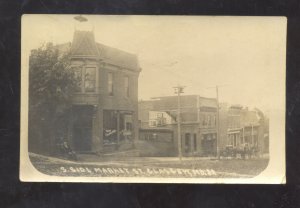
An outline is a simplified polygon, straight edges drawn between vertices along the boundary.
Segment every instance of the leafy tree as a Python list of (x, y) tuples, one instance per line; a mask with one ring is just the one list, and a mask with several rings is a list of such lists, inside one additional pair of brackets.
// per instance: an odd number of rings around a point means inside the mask
[(55, 145), (58, 134), (62, 134), (66, 133), (67, 126), (71, 109), (71, 96), (76, 87), (77, 80), (76, 79), (74, 73), (70, 68), (70, 58), (69, 53), (61, 53), (56, 46), (51, 43), (47, 43), (46, 45), (31, 51), (29, 62), (29, 151), (39, 152), (51, 154), (55, 149)]

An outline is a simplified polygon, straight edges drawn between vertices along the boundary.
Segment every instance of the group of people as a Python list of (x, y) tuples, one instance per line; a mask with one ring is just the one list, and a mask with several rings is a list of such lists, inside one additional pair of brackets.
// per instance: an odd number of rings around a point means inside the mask
[(60, 137), (57, 143), (57, 148), (58, 146), (59, 153), (62, 157), (66, 157), (67, 159), (74, 160), (78, 160), (76, 152), (72, 150), (72, 149), (69, 145), (67, 141), (67, 140), (62, 137)]
[(220, 153), (219, 157), (232, 157), (236, 158), (239, 154), (243, 160), (244, 159), (245, 159), (247, 155), (248, 158), (252, 158), (252, 156), (260, 157), (259, 156), (259, 150), (258, 146), (252, 145), (253, 144), (244, 143), (237, 147), (235, 147), (231, 145), (227, 145)]

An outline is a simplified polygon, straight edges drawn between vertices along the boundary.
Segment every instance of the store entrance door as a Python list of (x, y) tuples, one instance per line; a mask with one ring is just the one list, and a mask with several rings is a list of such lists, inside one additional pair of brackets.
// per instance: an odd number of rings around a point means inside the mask
[(185, 133), (185, 147), (184, 145), (185, 149), (184, 148), (185, 152), (186, 153), (190, 153), (191, 151), (191, 134), (189, 133)]
[(202, 142), (201, 140), (201, 144), (203, 151), (203, 155), (206, 156), (214, 156), (216, 153), (216, 141), (214, 137), (213, 138), (213, 134), (205, 134), (203, 137)]
[(93, 106), (74, 106), (73, 109), (73, 119), (74, 117), (73, 124), (73, 143), (75, 151), (80, 152), (91, 151), (92, 133), (92, 126), (93, 110)]

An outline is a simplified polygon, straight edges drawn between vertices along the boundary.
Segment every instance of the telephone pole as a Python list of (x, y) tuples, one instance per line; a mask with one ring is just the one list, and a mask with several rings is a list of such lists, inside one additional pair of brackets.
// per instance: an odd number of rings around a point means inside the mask
[(216, 89), (216, 93), (217, 109), (217, 132), (216, 147), (216, 155), (218, 159), (220, 155), (219, 151), (220, 137), (220, 123), (219, 108), (220, 108), (219, 101), (219, 87), (228, 86), (226, 85), (217, 85), (214, 87), (209, 87), (206, 89), (214, 88)]
[(181, 135), (181, 120), (180, 116), (181, 112), (180, 113), (181, 108), (180, 103), (180, 94), (183, 93), (183, 88), (184, 90), (185, 86), (181, 86), (177, 85), (179, 86), (174, 87), (175, 91), (175, 94), (179, 95), (178, 96), (178, 101), (177, 118), (177, 127), (178, 133), (177, 131), (178, 136), (177, 141), (178, 139), (178, 156), (181, 162), (182, 158), (182, 146), (181, 142), (182, 144)]
[(217, 150), (216, 155), (218, 159), (220, 155), (219, 152), (219, 145), (220, 133), (219, 122), (220, 124), (219, 115), (219, 99), (218, 86), (216, 86), (216, 91), (217, 107), (217, 132), (216, 147), (216, 152)]

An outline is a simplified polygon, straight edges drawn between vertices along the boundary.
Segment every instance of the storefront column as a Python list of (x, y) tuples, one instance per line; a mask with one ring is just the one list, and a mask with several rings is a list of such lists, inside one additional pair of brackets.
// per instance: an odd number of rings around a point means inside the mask
[(242, 134), (242, 138), (243, 144), (245, 143), (244, 132), (245, 130), (243, 126)]
[[(215, 153), (218, 158), (219, 154), (218, 156), (219, 152), (217, 152), (221, 150), (221, 141), (219, 140), (218, 139), (217, 133), (213, 133), (213, 137), (215, 141), (215, 147), (216, 145), (215, 152)], [(220, 132), (220, 136), (221, 138), (221, 134)]]
[(99, 140), (98, 143), (99, 141), (98, 145), (99, 144), (97, 148), (98, 149), (96, 150), (101, 152), (103, 149), (103, 138), (104, 140), (103, 135), (103, 109), (99, 107), (98, 110), (97, 115), (98, 113), (97, 117), (98, 115), (97, 122), (98, 120), (97, 125), (97, 136)]
[(138, 119), (138, 115), (137, 111), (135, 112), (133, 112), (132, 120), (133, 134), (133, 141), (134, 139), (133, 143), (134, 149), (136, 146), (136, 144), (138, 140), (139, 134), (139, 126)]
[(92, 117), (92, 135), (91, 150), (94, 152), (100, 151), (98, 150), (101, 149), (100, 137), (99, 120), (99, 110), (97, 106), (94, 106), (94, 111)]
[(251, 144), (254, 145), (254, 141), (253, 128), (253, 123), (251, 126)]
[(201, 155), (203, 152), (202, 142), (203, 136), (200, 132), (200, 130), (197, 136), (197, 152)]
[(120, 137), (120, 113), (121, 112), (117, 111), (117, 145), (119, 145)]
[(190, 136), (190, 153), (194, 153), (195, 152), (194, 147), (194, 133), (191, 133)]

